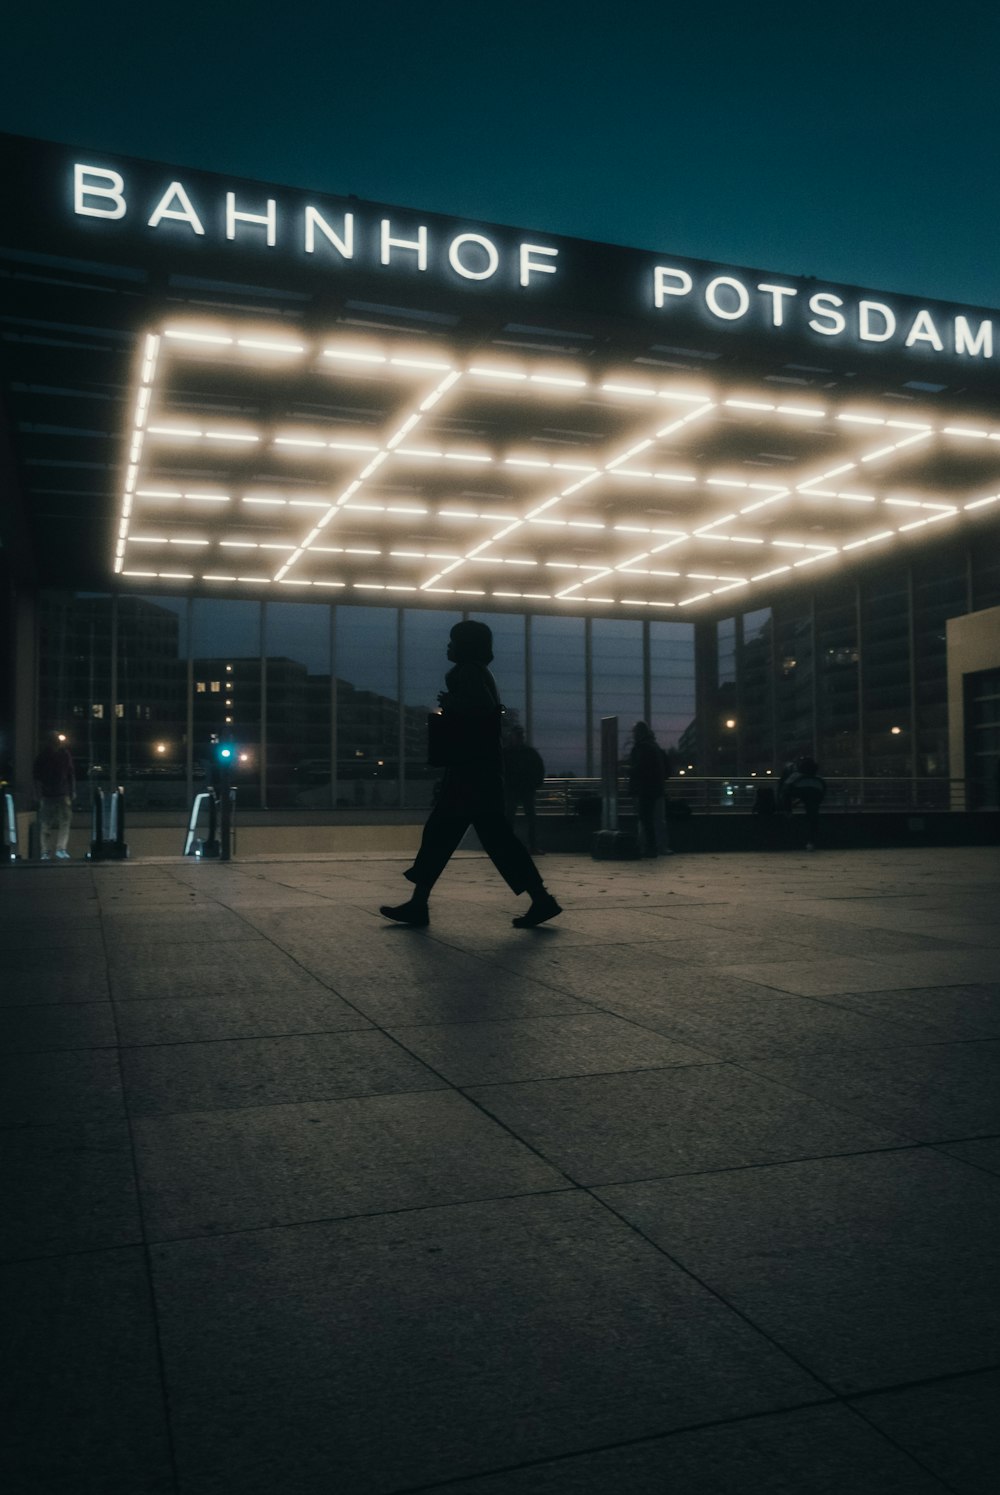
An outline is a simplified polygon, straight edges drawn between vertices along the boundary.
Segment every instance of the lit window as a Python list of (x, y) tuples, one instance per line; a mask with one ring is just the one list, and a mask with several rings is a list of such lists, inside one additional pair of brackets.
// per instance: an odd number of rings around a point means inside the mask
[(115, 707), (115, 714), (116, 718), (121, 719), (124, 717), (124, 707), (122, 703), (117, 703)]
[(93, 703), (91, 707), (91, 717), (99, 720), (104, 718), (104, 707), (103, 703)]
[(195, 687), (196, 693), (206, 693), (206, 681), (197, 681)]
[(211, 681), (210, 684), (210, 693), (220, 693), (220, 681)]

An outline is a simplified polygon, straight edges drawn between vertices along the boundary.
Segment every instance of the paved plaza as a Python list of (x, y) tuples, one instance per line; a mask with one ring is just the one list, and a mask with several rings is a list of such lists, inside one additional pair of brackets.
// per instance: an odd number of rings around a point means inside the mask
[(644, 1495), (996, 1495), (1000, 1473), (1000, 853), (975, 849), (681, 856), (619, 865), (550, 855), (543, 870), (566, 913), (535, 932), (510, 927), (521, 910), (482, 855), (459, 854), (438, 886), (427, 931), (388, 924), (376, 908), (405, 897), (404, 858), (378, 854), (212, 863), (22, 865), (0, 869), (2, 1284), (5, 1397), (0, 1472), (4, 1495)]

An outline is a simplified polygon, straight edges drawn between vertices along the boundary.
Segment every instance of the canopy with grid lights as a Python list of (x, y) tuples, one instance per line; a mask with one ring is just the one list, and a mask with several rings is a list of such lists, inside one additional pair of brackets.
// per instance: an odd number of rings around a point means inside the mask
[(124, 577), (393, 595), (531, 602), (552, 609), (682, 610), (739, 591), (748, 601), (806, 567), (819, 574), (858, 553), (945, 531), (1000, 502), (1000, 428), (953, 424), (868, 400), (775, 397), (773, 389), (710, 382), (702, 375), (640, 378), (535, 356), (472, 355), (381, 336), (334, 334), (313, 339), (264, 325), (185, 322), (151, 329), (141, 338), (113, 568)]

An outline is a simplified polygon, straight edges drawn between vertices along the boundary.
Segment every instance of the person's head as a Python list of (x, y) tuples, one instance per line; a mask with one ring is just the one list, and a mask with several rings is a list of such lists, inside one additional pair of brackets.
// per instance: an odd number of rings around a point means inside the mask
[(454, 625), (450, 632), (447, 657), (456, 664), (476, 663), (487, 665), (493, 660), (492, 631), (486, 624), (473, 620), (467, 620)]
[(637, 721), (633, 728), (633, 738), (634, 742), (639, 743), (653, 740), (654, 734), (647, 722), (643, 721)]
[(803, 755), (798, 760), (796, 764), (796, 768), (799, 773), (808, 776), (812, 776), (818, 774), (818, 765), (815, 759), (808, 755)]

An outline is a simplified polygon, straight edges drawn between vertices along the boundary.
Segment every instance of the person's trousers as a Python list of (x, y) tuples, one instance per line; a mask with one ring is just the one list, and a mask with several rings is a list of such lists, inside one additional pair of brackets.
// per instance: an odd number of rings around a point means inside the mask
[(662, 803), (663, 796), (640, 793), (636, 797), (636, 807), (640, 836), (640, 850), (643, 856), (654, 856), (658, 854), (656, 819), (658, 803)]
[(815, 790), (800, 790), (796, 796), (803, 805), (806, 821), (806, 835), (808, 843), (815, 845), (818, 839), (820, 807), (822, 796), (820, 792)]
[(419, 887), (430, 889), (437, 881), (470, 825), (478, 836), (484, 849), (515, 895), (541, 886), (541, 880), (530, 854), (514, 833), (507, 818), (502, 775), (498, 772), (450, 768), (445, 775), (438, 798), (424, 826), (420, 847), (412, 867), (403, 875)]
[(63, 851), (67, 850), (72, 814), (72, 799), (68, 796), (41, 797), (39, 804), (39, 816), (40, 848), (42, 852), (51, 854), (53, 850)]
[(513, 826), (518, 808), (523, 808), (526, 825), (527, 842), (530, 853), (537, 851), (537, 827), (534, 790), (513, 791), (508, 787), (505, 793), (505, 805), (508, 821)]

